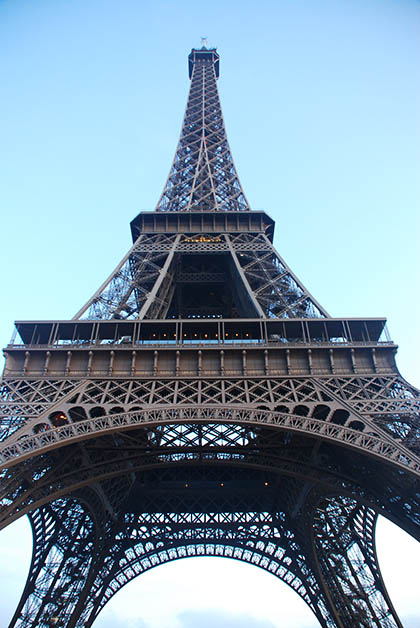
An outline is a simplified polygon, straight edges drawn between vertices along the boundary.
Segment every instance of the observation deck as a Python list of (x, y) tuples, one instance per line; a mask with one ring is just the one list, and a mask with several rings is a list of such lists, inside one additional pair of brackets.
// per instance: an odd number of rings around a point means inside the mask
[(72, 377), (186, 377), (242, 377), (248, 375), (267, 377), (310, 375), (396, 373), (395, 354), (397, 347), (390, 339), (386, 327), (386, 319), (242, 319), (204, 319), (125, 320), (18, 321), (11, 341), (4, 351), (6, 356), (5, 377)]
[(192, 49), (190, 54), (188, 58), (189, 76), (191, 80), (193, 69), (195, 62), (200, 61), (206, 60), (210, 61), (214, 63), (216, 78), (218, 78), (220, 73), (220, 57), (215, 48), (209, 49), (204, 47), (200, 49)]

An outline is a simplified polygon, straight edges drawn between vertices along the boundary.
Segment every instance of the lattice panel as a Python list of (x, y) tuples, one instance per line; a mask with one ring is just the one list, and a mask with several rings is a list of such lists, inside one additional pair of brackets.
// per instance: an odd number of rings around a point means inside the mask
[(384, 430), (386, 434), (401, 443), (416, 455), (420, 457), (420, 394), (416, 389), (408, 384), (399, 376), (390, 377), (372, 377), (332, 378), (324, 381), (327, 389), (349, 402), (362, 415), (370, 419), (372, 423)]
[(0, 406), (0, 440), (4, 440), (10, 436), (17, 430), (25, 425), (28, 419), (39, 415), (47, 411), (59, 401), (63, 401), (80, 386), (80, 382), (76, 380), (22, 380), (9, 380), (3, 383), (0, 390), (1, 401)]
[(292, 318), (296, 317), (315, 318), (327, 316), (326, 312), (320, 307), (283, 261), (277, 254), (268, 238), (263, 234), (244, 234), (234, 238), (232, 243), (234, 250), (238, 251), (237, 257), (252, 291), (259, 303), (265, 315), (270, 318)]
[(212, 405), (217, 404), (256, 404), (262, 407), (273, 407), (277, 404), (306, 402), (313, 403), (331, 401), (332, 397), (319, 389), (312, 379), (260, 379), (245, 378), (236, 380), (221, 379), (209, 380), (202, 379), (180, 380), (151, 380), (147, 381), (135, 380), (104, 380), (88, 381), (82, 392), (70, 399), (70, 403), (79, 404), (122, 404), (126, 406), (133, 404), (147, 405), (164, 404), (175, 404), (208, 403)]
[(82, 309), (76, 314), (75, 318), (100, 319), (129, 319), (138, 318), (141, 310), (145, 303), (150, 292), (156, 283), (170, 252), (174, 247), (177, 237), (164, 234), (143, 234), (138, 239), (125, 257), (108, 279)]

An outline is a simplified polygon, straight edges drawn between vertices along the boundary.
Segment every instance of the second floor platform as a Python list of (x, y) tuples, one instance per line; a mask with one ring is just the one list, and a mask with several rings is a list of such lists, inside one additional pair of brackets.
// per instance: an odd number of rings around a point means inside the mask
[(113, 320), (109, 321), (75, 320), (65, 321), (18, 321), (11, 341), (5, 349), (6, 362), (4, 377), (131, 377), (136, 378), (165, 377), (241, 377), (249, 375), (266, 376), (392, 373), (396, 371), (395, 358), (396, 346), (387, 334), (386, 319), (183, 319), (168, 320), (126, 321)]

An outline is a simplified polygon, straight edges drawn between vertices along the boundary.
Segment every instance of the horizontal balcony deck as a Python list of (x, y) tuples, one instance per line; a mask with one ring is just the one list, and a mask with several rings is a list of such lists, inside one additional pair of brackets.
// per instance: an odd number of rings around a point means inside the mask
[(372, 319), (216, 319), (204, 319), (125, 320), (17, 321), (8, 349), (14, 347), (55, 349), (61, 347), (73, 348), (100, 347), (112, 345), (122, 347), (180, 347), (192, 345), (212, 346), (221, 345), (313, 346), (326, 347), (349, 345), (356, 346), (393, 345), (386, 328), (386, 318)]

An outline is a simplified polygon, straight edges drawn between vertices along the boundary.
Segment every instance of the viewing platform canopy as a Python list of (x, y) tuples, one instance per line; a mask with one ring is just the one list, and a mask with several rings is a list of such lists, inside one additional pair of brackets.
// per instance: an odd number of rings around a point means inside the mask
[(13, 336), (9, 346), (33, 347), (37, 346), (58, 347), (64, 345), (88, 345), (117, 344), (126, 346), (150, 343), (154, 345), (215, 344), (270, 344), (277, 343), (282, 346), (301, 344), (319, 346), (326, 345), (330, 346), (392, 344), (386, 326), (386, 319), (294, 319), (272, 320), (206, 318), (187, 319), (128, 321), (115, 320), (103, 321), (83, 320), (61, 321), (17, 321)]
[(219, 78), (219, 73), (220, 57), (215, 48), (207, 49), (205, 46), (200, 49), (192, 49), (188, 59), (189, 74), (189, 78), (191, 79), (194, 65), (196, 61), (209, 60), (214, 63), (216, 78)]

